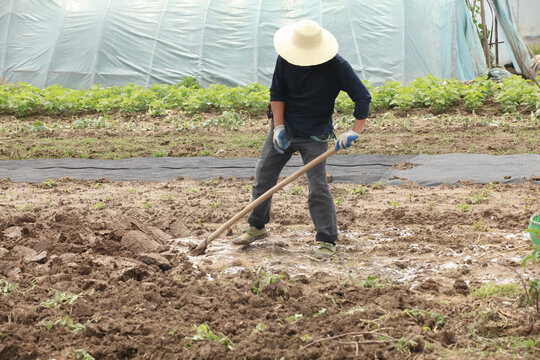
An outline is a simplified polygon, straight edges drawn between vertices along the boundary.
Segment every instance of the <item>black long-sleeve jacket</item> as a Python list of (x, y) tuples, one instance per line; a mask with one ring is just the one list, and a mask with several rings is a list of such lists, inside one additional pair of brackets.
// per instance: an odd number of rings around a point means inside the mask
[(311, 66), (297, 66), (288, 62), (280, 56), (278, 56), (270, 90), (270, 101), (285, 101), (285, 112), (284, 117), (285, 123), (289, 126), (298, 134), (308, 136), (324, 134), (333, 130), (332, 115), (334, 111), (335, 99), (341, 90), (345, 91), (354, 102), (355, 106), (353, 114), (357, 119), (363, 119), (368, 116), (371, 97), (368, 91), (348, 62), (339, 55), (322, 64)]

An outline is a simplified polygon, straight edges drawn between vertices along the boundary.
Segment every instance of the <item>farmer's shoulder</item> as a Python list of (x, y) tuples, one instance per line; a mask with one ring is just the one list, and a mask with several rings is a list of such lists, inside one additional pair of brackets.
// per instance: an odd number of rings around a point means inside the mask
[(348, 78), (352, 76), (353, 70), (351, 64), (344, 58), (340, 54), (336, 54), (332, 59), (328, 61), (330, 67), (329, 71), (333, 73), (342, 78)]
[(351, 67), (350, 63), (344, 58), (341, 55), (337, 54), (329, 61), (333, 66), (334, 66), (338, 68), (346, 68)]

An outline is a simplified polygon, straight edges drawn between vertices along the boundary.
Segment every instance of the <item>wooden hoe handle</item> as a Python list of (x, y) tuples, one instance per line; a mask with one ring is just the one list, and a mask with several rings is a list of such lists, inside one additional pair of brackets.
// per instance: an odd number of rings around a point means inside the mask
[(293, 181), (300, 176), (325, 160), (336, 152), (336, 151), (333, 145), (331, 148), (300, 168), (292, 174), (285, 178), (252, 202), (216, 230), (206, 239), (199, 244), (196, 248), (192, 250), (192, 255), (200, 255), (205, 251), (209, 243), (215, 239), (235, 223), (278, 191)]

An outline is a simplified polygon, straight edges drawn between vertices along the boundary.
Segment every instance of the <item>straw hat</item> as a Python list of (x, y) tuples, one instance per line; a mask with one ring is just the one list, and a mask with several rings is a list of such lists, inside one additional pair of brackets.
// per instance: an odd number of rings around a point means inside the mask
[(274, 35), (274, 46), (278, 54), (290, 63), (301, 66), (306, 66), (322, 64), (335, 56), (338, 51), (338, 43), (334, 36), (327, 30), (323, 28), (313, 20), (303, 20), (280, 28)]

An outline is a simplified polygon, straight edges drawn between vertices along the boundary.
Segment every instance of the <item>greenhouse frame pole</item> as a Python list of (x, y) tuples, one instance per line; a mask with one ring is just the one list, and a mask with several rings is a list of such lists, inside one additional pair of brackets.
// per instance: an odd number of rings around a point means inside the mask
[(488, 40), (486, 28), (485, 9), (484, 4), (484, 0), (480, 0), (481, 18), (482, 26), (483, 42), (483, 46), (486, 64), (488, 69), (492, 69), (490, 52), (488, 46)]

